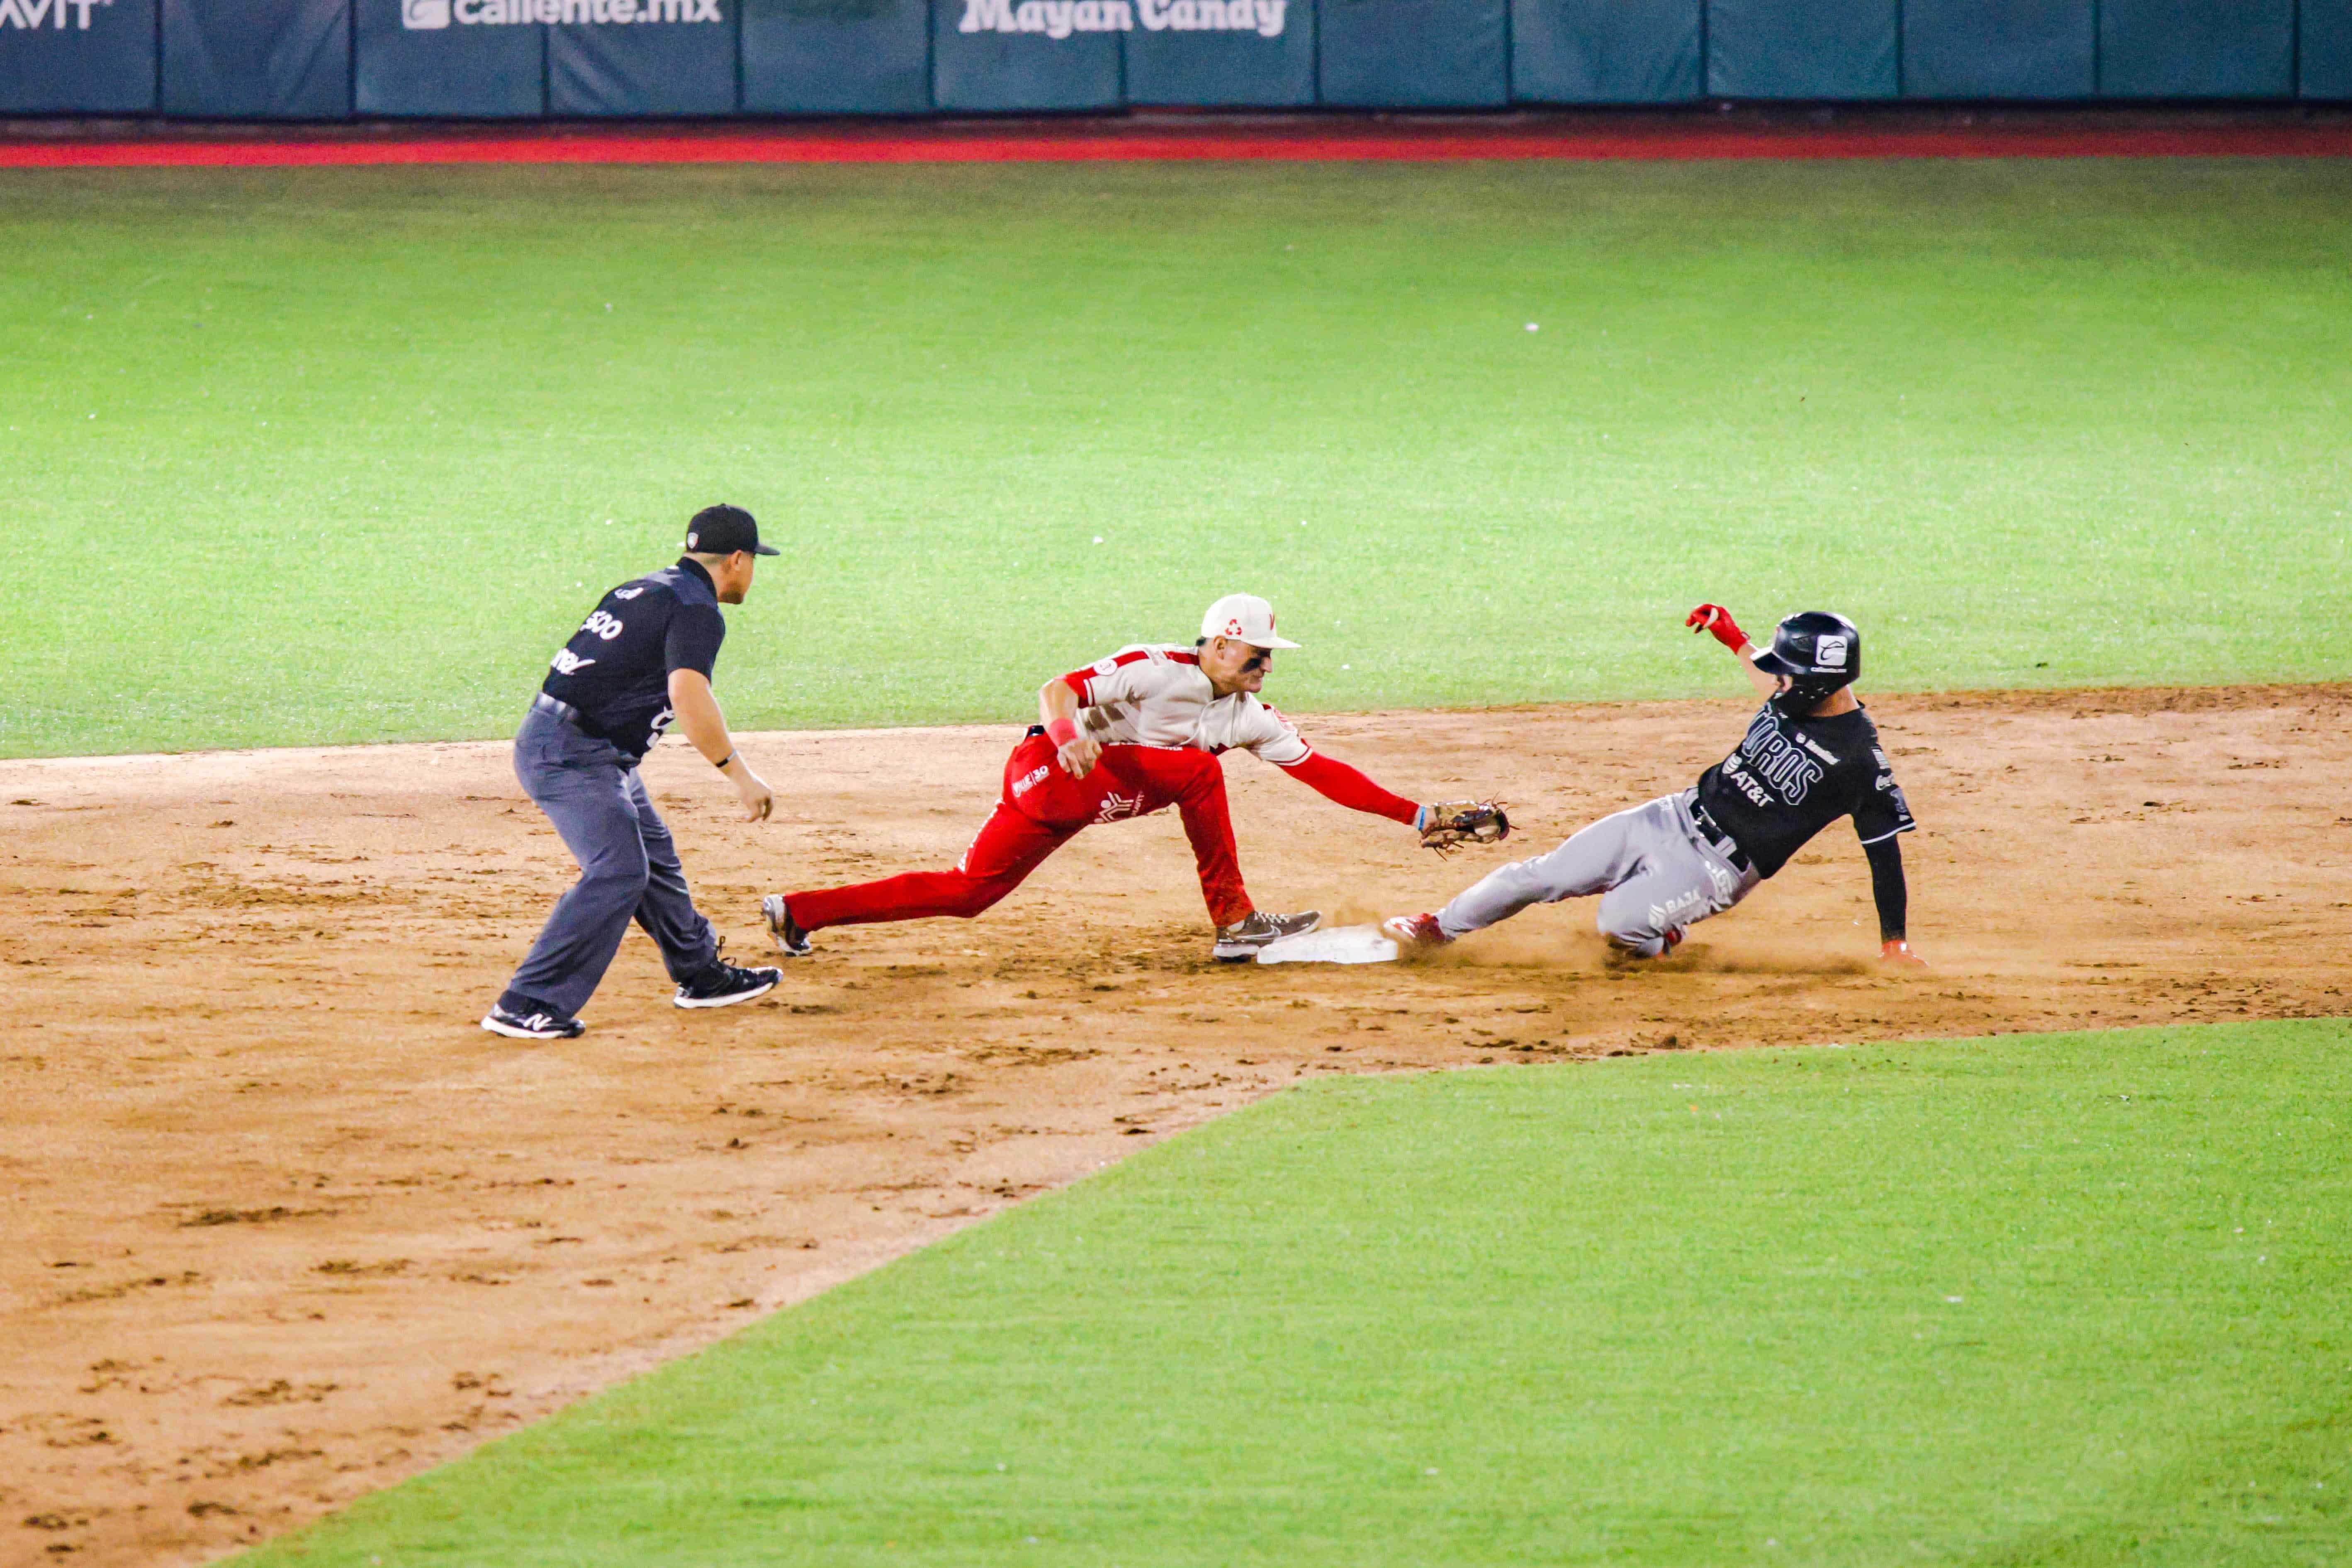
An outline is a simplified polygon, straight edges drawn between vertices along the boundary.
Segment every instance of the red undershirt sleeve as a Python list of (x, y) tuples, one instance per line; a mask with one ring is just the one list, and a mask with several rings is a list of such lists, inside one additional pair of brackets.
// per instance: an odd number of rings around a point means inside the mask
[(1299, 762), (1284, 767), (1284, 771), (1341, 805), (1370, 814), (1382, 816), (1411, 826), (1418, 812), (1417, 805), (1383, 788), (1357, 768), (1323, 754), (1311, 752)]
[(1065, 674), (1061, 679), (1062, 682), (1076, 693), (1082, 707), (1088, 704), (1087, 684), (1097, 671), (1090, 668)]

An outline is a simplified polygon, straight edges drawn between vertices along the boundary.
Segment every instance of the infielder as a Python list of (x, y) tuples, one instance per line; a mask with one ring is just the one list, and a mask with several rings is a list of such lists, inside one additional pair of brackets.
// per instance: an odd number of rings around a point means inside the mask
[(1380, 786), (1354, 767), (1312, 751), (1290, 723), (1258, 697), (1276, 651), (1300, 646), (1277, 635), (1273, 609), (1265, 599), (1235, 593), (1209, 606), (1195, 646), (1131, 644), (1089, 667), (1047, 681), (1039, 693), (1040, 719), (1007, 760), (1000, 800), (961, 861), (951, 870), (910, 873), (853, 886), (767, 896), (761, 906), (781, 952), (796, 956), (810, 952), (809, 933), (835, 925), (979, 915), (1013, 889), (1049, 855), (1084, 828), (1176, 806), (1194, 852), (1199, 881), (1215, 931), (1213, 956), (1220, 961), (1245, 961), (1274, 940), (1316, 929), (1320, 911), (1276, 915), (1256, 910), (1244, 886), (1233, 836), (1220, 753), (1245, 749), (1341, 805), (1413, 826), (1432, 848), (1499, 840), (1508, 833), (1507, 817), (1491, 802), (1421, 806)]
[(555, 909), (520, 969), (482, 1021), (485, 1030), (517, 1038), (571, 1038), (585, 1031), (576, 1015), (595, 991), (633, 918), (658, 943), (680, 1007), (713, 1007), (751, 1000), (781, 982), (780, 969), (742, 969), (721, 962), (711, 925), (694, 907), (671, 835), (648, 797), (637, 764), (675, 718), (694, 746), (733, 783), (751, 821), (765, 819), (773, 805), (770, 788), (737, 754), (709, 680), (726, 630), (719, 605), (741, 604), (751, 584), (757, 556), (779, 553), (759, 541), (756, 521), (743, 509), (720, 504), (694, 514), (678, 563), (610, 590), (555, 658), (514, 742), (514, 770), (526, 793), (550, 817), (583, 874)]
[(1612, 944), (1626, 953), (1654, 958), (1674, 952), (1694, 923), (1731, 908), (1830, 823), (1850, 815), (1869, 862), (1885, 961), (1920, 965), (1906, 941), (1906, 893), (1897, 838), (1916, 826), (1871, 720), (1850, 689), (1862, 668), (1859, 631), (1842, 616), (1807, 611), (1779, 623), (1770, 651), (1759, 653), (1722, 606), (1702, 604), (1685, 624), (1711, 633), (1736, 655), (1766, 702), (1730, 756), (1704, 773), (1696, 786), (1612, 816), (1581, 830), (1551, 852), (1501, 868), (1432, 914), (1391, 917), (1383, 928), (1407, 944), (1439, 945), (1506, 920), (1532, 904), (1599, 894), (1598, 928)]

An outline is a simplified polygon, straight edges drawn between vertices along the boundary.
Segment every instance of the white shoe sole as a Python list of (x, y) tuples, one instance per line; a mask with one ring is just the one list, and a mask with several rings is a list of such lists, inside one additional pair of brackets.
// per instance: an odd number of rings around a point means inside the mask
[(1295, 931), (1248, 942), (1219, 940), (1213, 946), (1213, 957), (1216, 962), (1230, 963), (1251, 962), (1265, 947), (1286, 936), (1298, 936), (1319, 929), (1322, 921), (1318, 910), (1311, 921)]
[(493, 1015), (486, 1015), (480, 1022), (480, 1026), (487, 1031), (505, 1037), (521, 1039), (562, 1039), (578, 1037), (559, 1030), (537, 1030), (499, 1020)]
[(673, 996), (674, 1005), (682, 1008), (707, 1008), (726, 1006), (754, 999), (772, 990), (778, 982), (772, 980), (754, 988), (721, 996), (707, 998), (689, 998), (680, 994)]
[(812, 954), (813, 947), (803, 934), (801, 945), (796, 947), (788, 944), (783, 931), (785, 907), (783, 895), (768, 895), (762, 900), (761, 908), (770, 930), (772, 943), (779, 952), (788, 957), (803, 957)]

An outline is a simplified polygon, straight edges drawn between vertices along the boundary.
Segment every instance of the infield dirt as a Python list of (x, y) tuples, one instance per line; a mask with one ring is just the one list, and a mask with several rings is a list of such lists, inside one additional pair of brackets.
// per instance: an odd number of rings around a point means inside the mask
[[(7, 1246), (0, 1268), (0, 1563), (188, 1562), (273, 1533), (1124, 1153), (1312, 1072), (1412, 1070), (1680, 1049), (2344, 1013), (2352, 957), (2352, 686), (1885, 698), (1872, 703), (1924, 829), (1906, 841), (1914, 940), (1934, 967), (1910, 975), (1880, 967), (1863, 857), (1841, 826), (1664, 964), (1607, 965), (1586, 903), (1541, 910), (1426, 962), (1349, 968), (1214, 966), (1186, 848), (1172, 816), (1089, 830), (982, 921), (828, 931), (770, 999), (719, 1012), (678, 1012), (649, 944), (633, 932), (575, 1042), (519, 1045), (474, 1026), (572, 868), (493, 743), (0, 763), (5, 1034), (0, 1069)], [(1441, 864), (1393, 825), (1346, 812), (1243, 757), (1227, 768), (1252, 890), (1270, 909), (1319, 905), (1342, 921), (1429, 907), (1496, 863), (1692, 778), (1741, 733), (1748, 706), (1724, 702), (1318, 718), (1309, 737), (1407, 794), (1510, 799), (1525, 838)], [(778, 820), (747, 826), (724, 784), (674, 742), (646, 765), (702, 900), (743, 961), (763, 961), (759, 893), (952, 862), (990, 805), (1013, 728), (753, 735), (742, 748), (780, 792)]]

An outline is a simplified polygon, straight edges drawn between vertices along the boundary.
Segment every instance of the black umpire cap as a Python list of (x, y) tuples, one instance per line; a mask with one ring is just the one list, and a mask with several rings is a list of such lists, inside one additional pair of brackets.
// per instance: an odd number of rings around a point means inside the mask
[(719, 504), (702, 509), (690, 519), (684, 547), (688, 552), (723, 555), (743, 551), (772, 557), (780, 553), (779, 550), (760, 542), (756, 521), (748, 510), (732, 505)]

